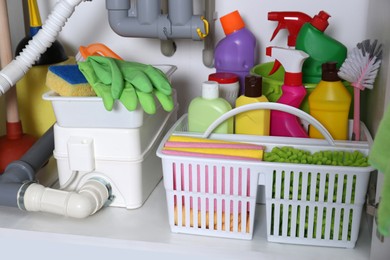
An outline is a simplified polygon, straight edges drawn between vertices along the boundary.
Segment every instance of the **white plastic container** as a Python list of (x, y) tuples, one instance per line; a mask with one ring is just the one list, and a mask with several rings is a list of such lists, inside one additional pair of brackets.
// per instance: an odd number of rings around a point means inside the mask
[[(112, 111), (107, 111), (103, 104), (102, 98), (98, 97), (62, 97), (53, 91), (49, 91), (41, 96), (45, 100), (51, 101), (58, 125), (64, 127), (104, 128), (139, 128), (148, 117), (154, 117), (154, 115), (145, 114), (139, 104), (136, 110), (129, 112), (120, 101), (115, 101)], [(155, 65), (154, 67), (158, 68), (166, 74), (169, 79), (177, 68), (172, 65)], [(158, 100), (155, 104), (159, 105)]]
[(138, 128), (121, 129), (107, 128), (88, 128), (62, 127), (55, 123), (54, 130), (55, 144), (54, 157), (57, 162), (60, 188), (68, 190), (77, 190), (89, 179), (93, 177), (103, 178), (112, 185), (113, 199), (110, 206), (122, 207), (133, 209), (141, 207), (161, 179), (162, 175), (161, 162), (155, 153), (160, 141), (169, 128), (177, 120), (177, 105), (175, 110), (169, 113), (161, 111), (145, 122)]
[[(271, 151), (273, 147), (289, 146), (313, 152), (329, 150), (348, 151), (359, 151), (367, 157), (372, 139), (366, 127), (362, 124), (362, 141), (335, 141), (326, 129), (322, 127), (317, 120), (302, 111), (281, 104), (271, 103), (256, 103), (239, 107), (230, 111), (219, 118), (202, 134), (188, 132), (186, 115), (182, 116), (163, 139), (157, 151), (157, 155), (162, 158), (163, 167), (164, 185), (166, 190), (169, 220), (172, 232), (244, 239), (251, 239), (253, 234), (253, 224), (255, 220), (254, 204), (256, 203), (257, 185), (265, 185), (267, 220), (258, 220), (267, 222), (267, 241), (283, 243), (353, 248), (358, 238), (361, 215), (367, 190), (370, 173), (375, 169), (371, 167), (347, 167), (322, 165), (229, 160), (169, 155), (162, 153), (164, 143), (172, 135), (180, 135), (200, 137), (222, 140), (247, 142), (266, 146), (264, 151)], [(256, 109), (276, 109), (294, 114), (301, 117), (316, 127), (326, 136), (326, 140), (318, 139), (222, 134), (210, 134), (219, 123), (238, 113)], [(232, 229), (224, 229), (221, 223), (230, 224), (229, 219), (233, 219)], [(223, 201), (233, 204), (233, 209), (226, 207), (223, 213)], [(247, 225), (248, 230), (240, 228), (240, 222)], [(243, 219), (238, 216), (244, 213), (248, 217)], [(194, 202), (199, 201), (201, 206), (194, 206)], [(197, 182), (191, 186), (190, 180)], [(209, 208), (205, 207), (208, 200)], [(239, 189), (244, 191), (238, 194)]]

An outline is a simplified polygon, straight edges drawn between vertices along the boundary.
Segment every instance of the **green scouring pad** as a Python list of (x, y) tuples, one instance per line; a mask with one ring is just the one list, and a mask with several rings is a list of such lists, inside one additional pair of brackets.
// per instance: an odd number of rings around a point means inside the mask
[(54, 65), (49, 67), (48, 72), (46, 78), (46, 85), (51, 89), (56, 92), (61, 96), (96, 96), (96, 94), (84, 76), (80, 71), (76, 64), (69, 65)]

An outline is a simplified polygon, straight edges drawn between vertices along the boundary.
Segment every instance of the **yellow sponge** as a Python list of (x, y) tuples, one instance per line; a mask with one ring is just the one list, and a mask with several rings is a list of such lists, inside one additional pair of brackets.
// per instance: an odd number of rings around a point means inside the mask
[(96, 94), (84, 76), (75, 64), (71, 64), (69, 65), (54, 65), (49, 67), (48, 72), (46, 78), (46, 85), (51, 89), (56, 92), (61, 96), (96, 96)]

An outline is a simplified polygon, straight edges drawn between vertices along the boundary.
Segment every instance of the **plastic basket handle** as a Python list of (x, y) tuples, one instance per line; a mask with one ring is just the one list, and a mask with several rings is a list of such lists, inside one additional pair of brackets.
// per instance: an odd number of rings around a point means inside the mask
[(259, 103), (255, 103), (249, 104), (235, 108), (227, 112), (215, 120), (208, 128), (203, 134), (203, 138), (208, 138), (211, 133), (213, 132), (216, 127), (231, 117), (241, 113), (253, 110), (265, 109), (268, 110), (276, 110), (292, 114), (306, 121), (317, 129), (324, 137), (330, 145), (335, 145), (335, 141), (327, 129), (316, 119), (310, 115), (303, 111), (294, 107), (287, 105), (278, 103), (266, 102)]

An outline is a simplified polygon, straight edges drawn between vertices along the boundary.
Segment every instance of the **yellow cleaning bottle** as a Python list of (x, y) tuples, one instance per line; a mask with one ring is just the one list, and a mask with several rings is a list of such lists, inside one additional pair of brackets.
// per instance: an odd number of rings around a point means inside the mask
[[(240, 114), (235, 117), (235, 133), (238, 134), (260, 135), (264, 135), (268, 136), (270, 132), (270, 110), (255, 110), (246, 112)], [(236, 107), (242, 106), (248, 104), (260, 102), (268, 102), (268, 100), (262, 93), (262, 77), (253, 75), (249, 75), (245, 77), (245, 83), (244, 94), (237, 98), (236, 103)]]
[[(310, 114), (325, 126), (335, 140), (348, 140), (348, 116), (352, 97), (341, 81), (337, 74), (336, 62), (327, 62), (322, 65), (322, 79), (311, 94), (308, 96), (309, 104)], [(323, 138), (322, 134), (316, 129), (310, 126), (309, 129), (309, 136), (312, 138)]]

